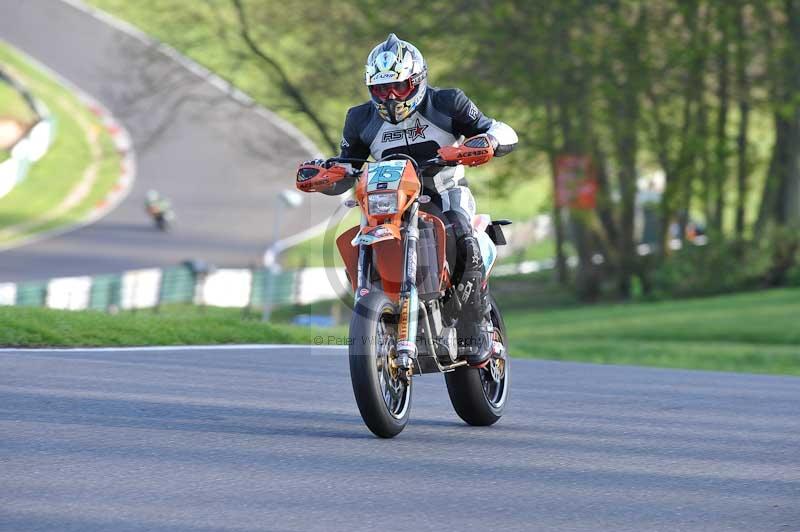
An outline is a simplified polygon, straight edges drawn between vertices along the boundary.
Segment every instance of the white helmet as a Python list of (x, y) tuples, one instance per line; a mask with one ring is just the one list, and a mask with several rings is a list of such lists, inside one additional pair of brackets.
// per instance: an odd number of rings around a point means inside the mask
[(398, 38), (392, 32), (386, 40), (375, 47), (368, 56), (366, 67), (366, 84), (370, 90), (371, 98), (381, 118), (393, 124), (397, 124), (412, 115), (425, 96), (427, 84), (427, 66), (423, 57), (419, 50), (411, 44)]

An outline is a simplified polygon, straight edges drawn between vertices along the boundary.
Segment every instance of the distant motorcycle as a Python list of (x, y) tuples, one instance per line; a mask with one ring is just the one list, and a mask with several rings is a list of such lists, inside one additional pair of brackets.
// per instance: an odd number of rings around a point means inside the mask
[(168, 231), (175, 218), (175, 214), (168, 199), (161, 197), (156, 191), (149, 191), (147, 197), (145, 204), (145, 209), (153, 220), (156, 226), (160, 231), (164, 232)]

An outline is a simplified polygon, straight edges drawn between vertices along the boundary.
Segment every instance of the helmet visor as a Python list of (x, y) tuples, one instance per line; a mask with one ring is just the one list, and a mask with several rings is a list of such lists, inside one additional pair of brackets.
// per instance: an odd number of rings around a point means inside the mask
[(398, 100), (404, 100), (410, 96), (414, 89), (414, 85), (409, 78), (408, 80), (370, 86), (370, 91), (372, 95), (381, 100), (387, 100), (391, 97)]

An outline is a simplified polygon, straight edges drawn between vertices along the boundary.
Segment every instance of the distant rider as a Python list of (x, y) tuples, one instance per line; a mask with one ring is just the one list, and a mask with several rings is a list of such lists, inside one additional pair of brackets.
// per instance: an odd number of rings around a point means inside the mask
[(171, 222), (174, 218), (174, 214), (172, 210), (171, 203), (168, 199), (162, 196), (155, 190), (152, 189), (147, 192), (145, 202), (145, 209), (148, 213), (156, 222), (159, 228), (166, 229), (166, 223)]

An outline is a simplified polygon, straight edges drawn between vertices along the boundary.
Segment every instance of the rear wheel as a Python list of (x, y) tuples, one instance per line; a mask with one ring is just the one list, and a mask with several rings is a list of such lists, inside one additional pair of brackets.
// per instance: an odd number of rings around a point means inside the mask
[(464, 366), (445, 374), (445, 380), (452, 405), (461, 419), (472, 426), (487, 426), (496, 423), (502, 415), (508, 400), (510, 367), (507, 352), (506, 330), (496, 301), (490, 296), (492, 324), (494, 328), (494, 340), (504, 347), (502, 356), (492, 356), (486, 365), (480, 368)]
[(411, 381), (402, 379), (400, 373), (393, 364), (396, 354), (397, 330), (397, 315), (394, 303), (382, 292), (376, 291), (357, 301), (350, 327), (351, 343), (349, 349), (350, 374), (355, 398), (362, 418), (369, 429), (376, 435), (383, 438), (391, 438), (400, 433), (408, 423), (411, 401)]
[(166, 219), (164, 215), (163, 214), (160, 214), (156, 215), (156, 225), (159, 230), (163, 231), (167, 231), (168, 227)]

